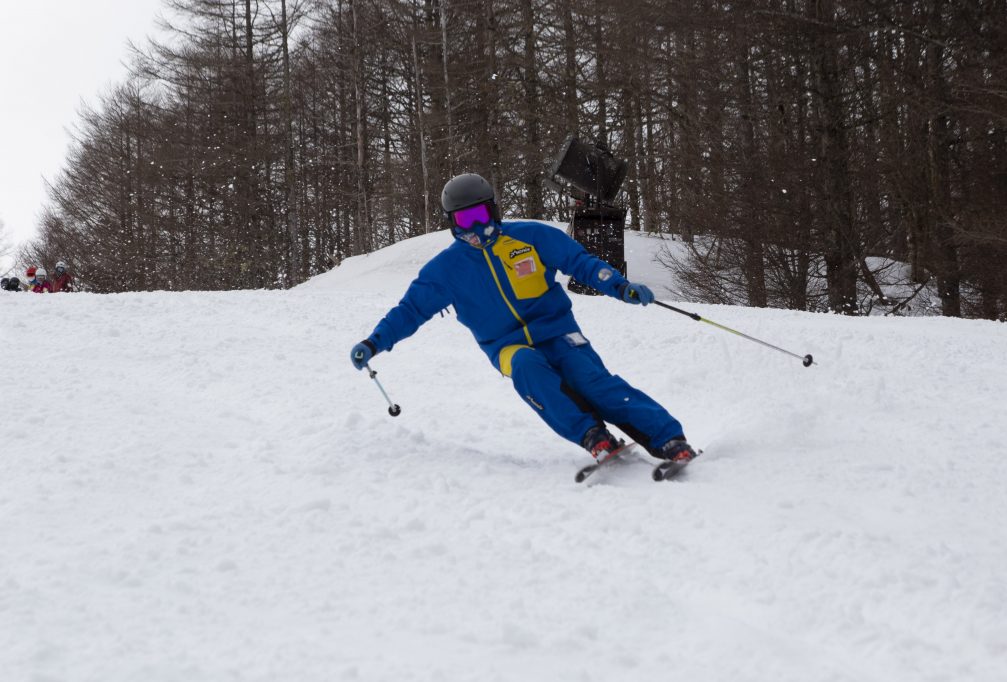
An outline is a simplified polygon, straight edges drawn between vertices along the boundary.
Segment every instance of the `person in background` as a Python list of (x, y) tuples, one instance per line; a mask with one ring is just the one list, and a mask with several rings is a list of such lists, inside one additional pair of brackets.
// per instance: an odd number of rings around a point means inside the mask
[(34, 293), (52, 293), (52, 285), (48, 279), (47, 272), (44, 268), (36, 268), (35, 273), (34, 284), (31, 290)]
[(12, 277), (8, 279), (3, 277), (2, 286), (0, 286), (0, 290), (4, 290), (14, 292), (18, 292), (22, 291), (21, 283), (19, 277)]
[(63, 292), (73, 292), (73, 279), (70, 273), (68, 272), (66, 263), (60, 260), (56, 265), (54, 273), (55, 277), (52, 283), (52, 293)]
[(35, 286), (35, 281), (37, 269), (36, 266), (31, 266), (26, 269), (27, 285), (29, 288)]

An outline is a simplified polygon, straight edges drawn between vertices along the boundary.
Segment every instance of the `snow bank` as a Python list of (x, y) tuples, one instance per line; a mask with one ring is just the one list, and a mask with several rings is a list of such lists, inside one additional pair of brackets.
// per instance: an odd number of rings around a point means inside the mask
[(628, 469), (592, 487), (576, 486), (572, 476), (587, 456), (546, 429), (494, 371), (456, 319), (438, 318), (372, 365), (403, 412), (392, 420), (375, 386), (348, 364), (348, 351), (401, 295), (405, 281), (447, 238), (441, 232), (360, 257), (294, 291), (0, 297), (0, 371), (9, 400), (0, 428), (0, 678), (17, 681), (420, 680), (942, 680), (1001, 681), (1007, 673), (1007, 533), (1007, 448), (1004, 444), (1007, 326), (981, 321), (839, 317), (784, 311), (689, 305), (706, 317), (818, 359), (815, 368), (657, 307), (630, 307), (608, 298), (575, 297), (576, 315), (610, 367), (666, 404), (705, 452), (682, 482), (651, 484), (646, 467)]

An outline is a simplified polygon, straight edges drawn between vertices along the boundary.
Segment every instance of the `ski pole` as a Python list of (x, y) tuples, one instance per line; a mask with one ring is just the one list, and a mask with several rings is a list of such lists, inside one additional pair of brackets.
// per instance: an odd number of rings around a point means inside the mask
[(369, 364), (364, 364), (369, 376), (375, 383), (389, 405), (388, 411), (390, 415), (394, 417), (399, 415), (401, 413), (401, 409), (399, 405), (393, 403), (383, 387), (376, 377), (377, 373), (376, 371), (370, 368)]
[(659, 306), (687, 316), (694, 320), (706, 323), (741, 337), (778, 351), (796, 358), (802, 360), (803, 366), (808, 367), (815, 363), (811, 354), (802, 356), (740, 332), (710, 320), (706, 319), (695, 313), (689, 312), (664, 303), (655, 299), (654, 303)]

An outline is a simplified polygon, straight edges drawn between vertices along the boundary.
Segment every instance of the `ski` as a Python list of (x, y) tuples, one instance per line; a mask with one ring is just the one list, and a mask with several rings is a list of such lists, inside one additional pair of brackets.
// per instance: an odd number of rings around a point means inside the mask
[[(624, 444), (603, 461), (587, 465), (578, 470), (575, 476), (575, 481), (580, 484), (601, 469), (612, 466), (618, 463), (627, 461), (626, 455), (634, 451), (638, 444), (634, 442)], [(678, 476), (694, 458), (684, 461), (661, 461), (652, 468), (652, 479), (659, 482), (672, 479)], [(702, 454), (703, 450), (696, 450), (696, 457)]]
[(575, 482), (580, 483), (599, 470), (604, 467), (610, 466), (621, 459), (623, 455), (633, 449), (637, 443), (629, 442), (631, 443), (624, 443), (607, 457), (605, 460), (587, 465), (578, 470), (575, 476)]
[[(679, 475), (695, 457), (691, 459), (683, 461), (665, 461), (658, 464), (652, 471), (652, 477), (654, 481), (660, 481), (669, 480)], [(703, 450), (696, 450), (696, 457), (702, 454)]]

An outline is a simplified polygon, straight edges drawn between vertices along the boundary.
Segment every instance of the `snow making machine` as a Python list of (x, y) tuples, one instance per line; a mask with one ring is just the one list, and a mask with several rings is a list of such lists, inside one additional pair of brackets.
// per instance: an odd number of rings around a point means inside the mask
[[(624, 245), (626, 209), (613, 204), (628, 171), (628, 162), (615, 157), (603, 142), (588, 144), (571, 133), (566, 137), (546, 179), (546, 184), (561, 193), (568, 193), (574, 202), (574, 211), (567, 233), (583, 245), (588, 251), (620, 269), (625, 277), (627, 273)], [(572, 292), (596, 295), (600, 292), (571, 278), (568, 287)]]

